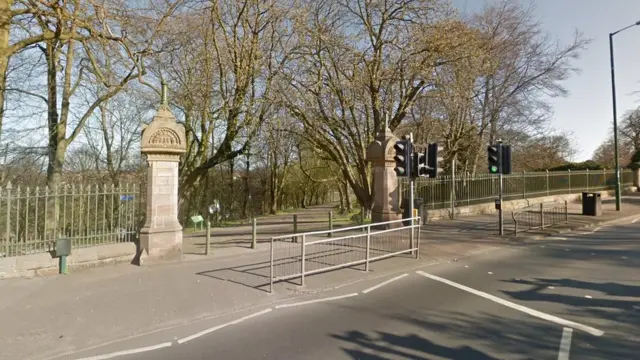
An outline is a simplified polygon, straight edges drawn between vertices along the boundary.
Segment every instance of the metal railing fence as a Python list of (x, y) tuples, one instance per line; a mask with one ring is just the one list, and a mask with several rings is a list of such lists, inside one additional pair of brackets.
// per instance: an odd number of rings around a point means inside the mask
[(72, 185), (62, 186), (57, 189), (12, 186), (10, 182), (5, 188), (0, 188), (0, 257), (16, 256), (53, 251), (56, 239), (64, 237), (72, 239), (72, 248), (90, 247), (98, 245), (132, 241), (138, 237), (143, 214), (140, 210), (144, 200), (140, 194), (139, 186), (132, 184), (117, 186), (92, 186)]
[(568, 223), (568, 202), (566, 201), (562, 204), (557, 203), (549, 204), (545, 204), (543, 203), (512, 212), (512, 217), (514, 221), (514, 235), (516, 235), (520, 232), (536, 229), (540, 229), (562, 223)]
[[(615, 188), (615, 170), (587, 170), (585, 171), (540, 172), (531, 173), (521, 172), (504, 176), (504, 201), (511, 200), (592, 191), (610, 190)], [(438, 209), (473, 205), (493, 202), (497, 198), (499, 183), (498, 176), (490, 174), (480, 174), (473, 177), (467, 174), (454, 179), (447, 175), (434, 179), (419, 178), (415, 184), (415, 197), (423, 199), (423, 206), (427, 209)], [(621, 173), (621, 186), (628, 186), (633, 185), (633, 171), (624, 169)], [(408, 181), (402, 177), (401, 186), (403, 198), (408, 198)]]
[[(368, 272), (370, 262), (406, 253), (412, 253), (417, 259), (419, 255), (419, 236), (420, 218), (414, 218), (414, 226), (402, 226), (402, 222), (408, 219), (336, 229), (278, 236), (271, 238), (270, 249), (270, 292), (273, 292), (273, 283), (300, 277), (300, 285), (304, 285), (305, 276), (317, 273), (364, 264), (364, 270)], [(377, 230), (388, 225), (400, 225), (400, 227), (382, 230)]]

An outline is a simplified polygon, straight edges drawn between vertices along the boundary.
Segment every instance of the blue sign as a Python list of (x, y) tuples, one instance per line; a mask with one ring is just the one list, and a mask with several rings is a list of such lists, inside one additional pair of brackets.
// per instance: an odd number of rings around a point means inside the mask
[(120, 195), (120, 200), (123, 201), (127, 201), (134, 200), (134, 195)]

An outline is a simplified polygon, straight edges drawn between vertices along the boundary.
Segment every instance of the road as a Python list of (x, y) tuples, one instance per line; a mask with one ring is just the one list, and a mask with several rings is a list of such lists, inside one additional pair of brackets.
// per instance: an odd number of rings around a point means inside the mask
[[(269, 307), (251, 309), (232, 317), (193, 324), (142, 339), (131, 339), (126, 348), (151, 346), (158, 349), (132, 354), (139, 350), (122, 351), (117, 358), (129, 360), (210, 359), (565, 359), (634, 359), (640, 351), (640, 244), (639, 223), (599, 229), (594, 233), (576, 234), (530, 246), (506, 249), (453, 262), (400, 273), (347, 286)], [(104, 355), (117, 348), (100, 349)]]

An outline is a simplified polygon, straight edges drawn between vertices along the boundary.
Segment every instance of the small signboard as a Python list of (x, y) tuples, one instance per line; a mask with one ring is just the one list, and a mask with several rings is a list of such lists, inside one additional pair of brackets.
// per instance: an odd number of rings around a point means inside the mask
[(58, 238), (55, 242), (55, 252), (57, 257), (66, 256), (70, 255), (71, 253), (71, 239), (67, 238)]
[(135, 196), (133, 195), (120, 195), (120, 200), (123, 201), (129, 201), (134, 200)]

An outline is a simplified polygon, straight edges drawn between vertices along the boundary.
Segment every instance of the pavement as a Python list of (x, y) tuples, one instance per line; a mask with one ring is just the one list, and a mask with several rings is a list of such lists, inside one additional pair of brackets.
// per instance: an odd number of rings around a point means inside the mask
[(609, 360), (637, 358), (640, 348), (640, 284), (636, 271), (640, 263), (640, 248), (637, 236), (640, 224), (627, 224), (603, 229), (587, 234), (569, 234), (566, 240), (546, 241), (541, 245), (510, 247), (456, 261), (427, 266), (356, 283), (325, 293), (256, 308), (233, 316), (189, 325), (130, 342), (128, 346), (139, 346), (122, 352), (119, 358), (124, 360), (217, 359), (362, 359), (370, 360), (399, 359), (553, 359)]
[[(307, 277), (305, 287), (299, 287), (293, 282), (276, 283), (274, 294), (267, 293), (268, 278), (264, 274), (269, 258), (267, 243), (261, 243), (256, 251), (246, 248), (219, 248), (210, 256), (193, 256), (193, 261), (138, 267), (124, 265), (84, 270), (65, 276), (0, 281), (0, 318), (5, 326), (0, 327), (0, 359), (75, 359), (138, 347), (151, 339), (167, 343), (167, 331), (172, 333), (171, 339), (187, 336), (196, 328), (204, 328), (211, 322), (232, 321), (284, 302), (319, 297), (370, 282), (375, 282), (391, 274), (420, 267), (435, 267), (506, 250), (518, 250), (541, 242), (538, 235), (518, 236), (516, 241), (495, 236), (491, 227), (496, 216), (444, 220), (425, 225), (421, 232), (420, 261), (404, 255), (373, 263), (370, 271), (365, 273), (360, 266)], [(588, 224), (582, 224), (583, 220), (570, 222), (577, 227), (594, 226), (604, 221), (621, 221), (640, 214), (640, 205), (633, 199), (625, 199), (623, 213), (611, 214), (608, 206), (601, 218), (588, 218)], [(503, 256), (491, 255), (486, 262), (502, 262)], [(289, 335), (278, 332), (283, 338), (287, 340)], [(262, 330), (261, 338), (269, 336)], [(316, 326), (304, 325), (305, 330)], [(555, 230), (547, 229), (551, 235)]]
[[(335, 209), (336, 204), (331, 203), (309, 207), (295, 212), (257, 217), (257, 243), (262, 244), (270, 241), (271, 237), (294, 232), (293, 216), (297, 214), (297, 228), (298, 232), (325, 230), (329, 229), (329, 212), (334, 211), (334, 228), (338, 228), (353, 225), (350, 221), (339, 215)], [(251, 223), (237, 226), (219, 227), (211, 227), (211, 245), (213, 251), (222, 251), (223, 254), (240, 253), (251, 247), (253, 229)], [(205, 231), (190, 229), (183, 234), (183, 252), (188, 255), (204, 255), (206, 243)]]

